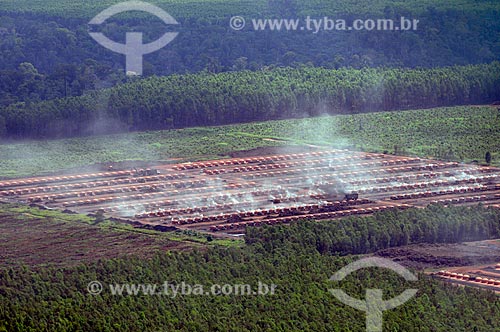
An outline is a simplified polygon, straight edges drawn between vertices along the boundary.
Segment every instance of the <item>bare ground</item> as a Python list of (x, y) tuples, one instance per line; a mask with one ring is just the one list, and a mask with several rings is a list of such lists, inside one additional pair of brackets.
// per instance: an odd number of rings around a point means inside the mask
[(419, 244), (381, 250), (376, 253), (376, 255), (394, 260), (405, 266), (419, 270), (450, 267), (465, 266), (472, 266), (496, 263), (500, 261), (500, 240), (491, 240), (487, 241), (483, 241), (454, 244)]
[(0, 214), (0, 267), (25, 265), (32, 266), (52, 265), (59, 266), (70, 266), (106, 258), (114, 258), (130, 256), (151, 257), (155, 252), (169, 250), (190, 250), (192, 244), (170, 240), (161, 235), (140, 233), (121, 229), (108, 228), (81, 222), (70, 222), (50, 217), (39, 217), (28, 213), (16, 214), (2, 210)]

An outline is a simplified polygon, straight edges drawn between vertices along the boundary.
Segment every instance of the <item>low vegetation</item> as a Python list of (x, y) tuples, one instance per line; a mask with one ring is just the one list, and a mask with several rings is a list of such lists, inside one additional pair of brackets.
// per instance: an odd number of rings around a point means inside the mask
[(5, 204), (0, 204), (0, 265), (4, 267), (24, 265), (38, 267), (43, 266), (62, 267), (73, 266), (105, 259), (109, 259), (129, 256), (140, 257), (152, 257), (156, 253), (171, 250), (190, 250), (194, 248), (209, 245), (237, 246), (242, 244), (242, 241), (233, 240), (207, 239), (207, 235), (193, 232), (178, 232), (164, 233), (139, 229), (135, 229), (130, 226), (110, 221), (96, 222), (96, 218), (75, 214), (68, 214), (57, 211), (32, 208), (23, 205)]
[(500, 158), (500, 112), (494, 107), (455, 107), (403, 112), (389, 112), (321, 117), (305, 119), (273, 121), (218, 127), (197, 128), (113, 135), (73, 139), (10, 143), (6, 142), (0, 146), (0, 177), (11, 177), (43, 174), (50, 172), (95, 164), (133, 160), (172, 162), (181, 162), (185, 160), (222, 158), (234, 151), (248, 150), (260, 147), (271, 147), (298, 144), (310, 144), (328, 147), (345, 148), (375, 152), (383, 152), (405, 154), (470, 162), (474, 160), (485, 162), (485, 152), (490, 152), (493, 165), (498, 165)]

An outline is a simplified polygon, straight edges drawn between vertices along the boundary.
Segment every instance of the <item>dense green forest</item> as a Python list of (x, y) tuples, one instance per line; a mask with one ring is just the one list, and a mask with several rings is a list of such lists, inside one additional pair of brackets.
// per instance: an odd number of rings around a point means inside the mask
[[(369, 13), (380, 14), (386, 12), (388, 7), (400, 10), (410, 11), (420, 15), (429, 8), (433, 8), (437, 10), (447, 10), (454, 9), (466, 12), (480, 12), (497, 8), (497, 2), (493, 0), (442, 0), (438, 2), (434, 0), (411, 0), (407, 1), (395, 0), (376, 0), (365, 3), (353, 0), (340, 0), (333, 2), (326, 0), (313, 0), (305, 2), (293, 0), (232, 0), (231, 6), (227, 6), (227, 0), (153, 0), (149, 2), (165, 8), (180, 17), (194, 17), (199, 18), (224, 17), (239, 14), (265, 14), (280, 13), (287, 8), (289, 12), (295, 12), (300, 16), (318, 13), (325, 15), (332, 15), (336, 13), (348, 13), (365, 14)], [(2, 11), (8, 13), (19, 13), (75, 18), (86, 18), (90, 15), (94, 14), (113, 4), (121, 2), (120, 0), (110, 0), (78, 2), (67, 0), (49, 0), (45, 1), (21, 0), (2, 0)]]
[[(331, 288), (341, 288), (352, 296), (362, 299), (366, 288), (381, 288), (389, 299), (407, 288), (419, 288), (417, 296), (404, 305), (384, 314), (384, 331), (476, 331), (483, 332), (498, 331), (500, 304), (497, 296), (490, 292), (452, 286), (419, 275), (419, 282), (407, 283), (388, 270), (372, 269), (356, 272), (340, 283), (328, 282), (331, 275), (357, 258), (353, 256), (342, 257), (338, 255), (415, 242), (455, 242), (464, 239), (486, 239), (498, 235), (500, 213), (482, 207), (466, 208), (446, 208), (435, 206), (425, 210), (414, 210), (403, 212), (390, 211), (377, 215), (374, 219), (356, 218), (318, 223), (301, 222), (288, 227), (273, 227), (248, 230), (248, 244), (244, 247), (209, 248), (205, 250), (161, 253), (150, 259), (133, 258), (105, 260), (85, 265), (60, 269), (49, 267), (13, 267), (0, 269), (0, 331), (255, 331), (365, 331), (365, 314), (340, 303), (327, 290)], [(87, 294), (87, 283), (97, 280), (104, 284), (129, 283), (160, 284), (164, 282), (209, 285), (231, 283), (257, 285), (258, 281), (277, 286), (275, 295), (261, 296), (187, 295), (174, 298), (160, 295), (115, 296), (107, 289), (99, 296)], [(342, 230), (350, 232), (348, 249)], [(462, 216), (459, 220), (450, 217), (457, 214)], [(329, 248), (323, 247), (330, 240)]]
[(481, 206), (473, 207), (444, 207), (440, 205), (431, 205), (425, 209), (411, 209), (403, 211), (395, 209), (364, 218), (347, 218), (337, 221), (321, 223), (315, 222), (300, 222), (294, 223), (290, 226), (248, 228), (246, 239), (249, 244), (261, 243), (268, 251), (288, 243), (305, 248), (311, 248), (323, 254), (365, 254), (388, 248), (421, 243), (452, 243), (500, 238), (500, 210), (491, 208), (487, 209)]
[(19, 103), (6, 107), (0, 114), (0, 137), (20, 138), (25, 137), (37, 138), (86, 135), (99, 133), (122, 132), (133, 130), (166, 129), (185, 127), (215, 125), (298, 117), (306, 117), (329, 114), (348, 114), (388, 110), (427, 108), (440, 106), (491, 102), (500, 98), (500, 62), (486, 65), (462, 66), (434, 69), (342, 69), (334, 70), (306, 67), (297, 69), (283, 68), (273, 70), (232, 72), (215, 74), (205, 73), (150, 78), (77, 97), (52, 100), (39, 103)]
[[(271, 67), (310, 65), (328, 68), (350, 67), (354, 68), (375, 67), (434, 67), (486, 63), (500, 59), (499, 21), (500, 9), (499, 3), (493, 0), (431, 1), (372, 1), (368, 4), (357, 1), (306, 1), (284, 0), (234, 1), (221, 0), (203, 1), (168, 1), (157, 2), (177, 19), (180, 25), (173, 30), (180, 32), (179, 37), (166, 48), (145, 57), (145, 75), (161, 75), (207, 71), (213, 73), (246, 69), (253, 71)], [(124, 74), (124, 57), (100, 46), (89, 37), (88, 21), (110, 4), (118, 1), (25, 1), (1, 0), (0, 5), (0, 107), (21, 101), (29, 102), (81, 95), (96, 88), (107, 87), (126, 81)], [(351, 21), (357, 18), (390, 18), (398, 20), (401, 16), (420, 19), (419, 30), (409, 32), (325, 32), (313, 35), (309, 32), (272, 32), (253, 31), (249, 28), (239, 32), (229, 29), (229, 18), (233, 15), (244, 15), (247, 19), (272, 17), (289, 18), (321, 17), (341, 18)], [(123, 42), (127, 31), (144, 31), (148, 40), (156, 40), (166, 29), (162, 22), (144, 15), (134, 16), (118, 15), (101, 29), (112, 40)]]

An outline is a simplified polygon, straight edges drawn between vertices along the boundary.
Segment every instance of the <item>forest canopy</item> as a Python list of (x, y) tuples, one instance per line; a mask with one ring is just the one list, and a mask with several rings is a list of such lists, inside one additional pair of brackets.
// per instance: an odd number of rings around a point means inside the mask
[[(419, 290), (417, 296), (403, 306), (384, 312), (384, 330), (440, 332), (457, 331), (494, 331), (499, 324), (500, 310), (498, 298), (494, 293), (442, 283), (420, 274), (418, 282), (407, 283), (399, 276), (384, 269), (373, 269), (357, 272), (338, 284), (327, 281), (335, 271), (360, 258), (355, 256), (339, 257), (339, 253), (346, 254), (409, 243), (434, 243), (476, 239), (488, 239), (499, 234), (499, 212), (482, 207), (464, 208), (447, 208), (435, 206), (425, 210), (415, 209), (403, 212), (389, 211), (368, 220), (362, 217), (318, 223), (300, 222), (287, 227), (270, 227), (248, 230), (248, 244), (243, 247), (212, 248), (177, 252), (159, 253), (151, 259), (129, 258), (103, 260), (95, 263), (62, 269), (50, 267), (11, 267), (0, 270), (0, 331), (186, 331), (365, 331), (365, 314), (338, 301), (327, 291), (335, 285), (353, 297), (362, 299), (366, 288), (381, 288), (390, 299), (410, 286)], [(166, 281), (172, 284), (188, 283), (206, 285), (227, 283), (256, 285), (259, 281), (277, 286), (275, 296), (179, 296), (175, 298), (163, 295), (149, 296), (145, 294), (114, 296), (107, 289), (99, 295), (90, 295), (86, 289), (89, 282), (97, 280), (104, 285), (123, 283), (160, 284)], [(463, 215), (459, 220), (452, 218), (458, 214)], [(388, 225), (381, 224), (379, 217), (386, 221)]]
[(149, 78), (90, 93), (83, 96), (51, 100), (38, 103), (17, 103), (6, 107), (0, 111), (0, 137), (20, 138), (25, 137), (59, 137), (139, 130), (162, 129), (226, 124), (314, 116), (326, 114), (348, 114), (389, 110), (427, 108), (452, 105), (488, 103), (500, 99), (500, 62), (495, 62), (487, 65), (475, 65), (430, 69), (388, 69), (367, 68), (359, 70), (345, 68), (336, 70), (310, 67), (292, 68), (279, 68), (272, 70), (229, 72), (216, 74), (204, 73)]
[[(133, 16), (125, 14), (112, 18), (99, 29), (112, 40), (123, 42), (127, 31), (141, 31), (149, 41), (155, 40), (170, 28), (179, 33), (179, 37), (162, 50), (144, 57), (144, 72), (146, 76), (193, 73), (204, 71), (213, 73), (281, 67), (318, 66), (330, 69), (380, 67), (432, 68), (446, 66), (488, 63), (500, 59), (500, 3), (494, 0), (398, 1), (381, 0), (365, 2), (347, 0), (337, 1), (318, 0), (310, 1), (284, 0), (234, 1), (221, 0), (198, 1), (161, 0), (154, 2), (175, 17), (179, 26), (168, 28), (159, 20), (146, 15)], [(89, 20), (111, 4), (120, 1), (62, 1), (2, 0), (0, 4), (0, 106), (20, 102), (34, 102), (64, 97), (78, 96), (95, 89), (112, 86), (124, 81), (124, 56), (105, 49), (89, 36)], [(302, 32), (252, 31), (250, 21), (242, 32), (229, 29), (230, 16), (242, 15), (248, 20), (255, 18), (324, 18), (352, 20), (386, 18), (398, 21), (401, 17), (420, 20), (417, 31), (394, 31), (322, 32), (317, 34)]]

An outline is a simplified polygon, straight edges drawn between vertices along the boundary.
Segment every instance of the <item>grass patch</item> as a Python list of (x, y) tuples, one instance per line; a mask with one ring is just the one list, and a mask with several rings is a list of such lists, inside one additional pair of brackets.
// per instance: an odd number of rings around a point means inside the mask
[(236, 125), (138, 133), (58, 140), (20, 142), (0, 145), (0, 177), (8, 178), (44, 174), (67, 169), (102, 163), (132, 160), (151, 161), (169, 161), (173, 162), (214, 159), (228, 156), (231, 152), (248, 150), (260, 147), (309, 144), (374, 152), (386, 152), (469, 162), (473, 160), (483, 162), (486, 152), (491, 152), (494, 166), (500, 163), (500, 113), (496, 108), (471, 106), (409, 111), (319, 117), (315, 118), (260, 122)]
[(129, 225), (114, 222), (107, 220), (98, 224), (94, 224), (94, 219), (87, 216), (67, 214), (57, 211), (43, 210), (15, 204), (8, 204), (0, 203), (0, 266), (17, 266), (21, 265), (36, 266), (68, 266), (110, 258), (139, 257), (150, 257), (158, 252), (177, 250), (190, 250), (195, 248), (225, 246), (241, 246), (245, 243), (238, 239), (232, 240), (208, 239), (206, 234), (191, 232), (159, 232), (151, 230), (137, 229)]

